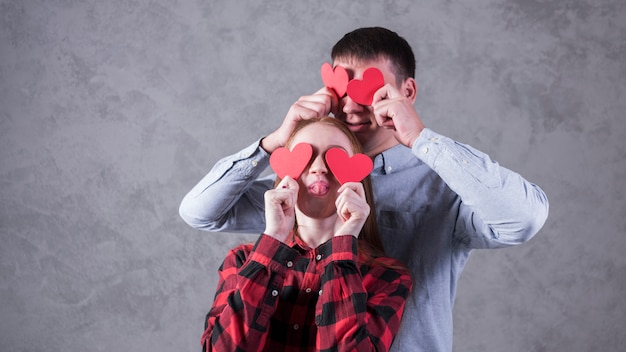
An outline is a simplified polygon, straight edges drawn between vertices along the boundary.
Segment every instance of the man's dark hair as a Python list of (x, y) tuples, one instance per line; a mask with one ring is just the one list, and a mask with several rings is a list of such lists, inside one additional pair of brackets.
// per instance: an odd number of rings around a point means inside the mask
[(368, 61), (382, 58), (386, 58), (390, 60), (392, 64), (394, 72), (399, 83), (409, 77), (414, 78), (415, 74), (415, 57), (411, 47), (406, 40), (393, 31), (380, 27), (368, 27), (357, 29), (344, 35), (332, 48), (331, 56), (333, 60), (340, 59), (352, 59)]

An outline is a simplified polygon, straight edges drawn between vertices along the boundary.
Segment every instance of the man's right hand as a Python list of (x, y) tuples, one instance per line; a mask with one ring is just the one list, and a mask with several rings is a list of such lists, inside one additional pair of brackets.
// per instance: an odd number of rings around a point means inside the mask
[(261, 146), (266, 152), (270, 154), (276, 149), (284, 146), (295, 127), (299, 121), (322, 117), (328, 115), (336, 109), (338, 105), (338, 99), (335, 92), (325, 87), (316, 92), (312, 95), (302, 96), (291, 106), (283, 122), (280, 127), (261, 140)]

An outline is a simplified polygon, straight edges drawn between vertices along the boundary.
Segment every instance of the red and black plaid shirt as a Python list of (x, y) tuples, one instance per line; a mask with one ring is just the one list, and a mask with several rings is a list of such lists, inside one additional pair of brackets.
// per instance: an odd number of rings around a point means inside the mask
[(398, 331), (406, 300), (412, 287), (409, 272), (395, 259), (382, 257), (368, 264), (362, 263), (358, 260), (356, 239), (349, 235), (335, 237), (315, 249), (310, 249), (297, 237), (290, 246), (266, 235), (261, 235), (256, 244), (241, 245), (230, 251), (219, 270), (220, 277), (213, 306), (207, 315), (206, 326), (201, 342), (206, 351), (387, 351)]

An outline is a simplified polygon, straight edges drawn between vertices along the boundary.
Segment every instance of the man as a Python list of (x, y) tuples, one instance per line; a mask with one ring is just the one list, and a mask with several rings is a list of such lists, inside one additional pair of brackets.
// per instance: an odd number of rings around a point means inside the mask
[(239, 153), (223, 159), (188, 193), (181, 204), (180, 215), (190, 226), (210, 231), (263, 232), (263, 193), (272, 187), (272, 178), (256, 180), (268, 165), (269, 153), (284, 144), (295, 123), (301, 119), (317, 118), (331, 112), (356, 134), (365, 151), (375, 161), (372, 173), (377, 220), (387, 255), (398, 259), (407, 265), (412, 272), (415, 284), (406, 306), (401, 329), (392, 347), (396, 351), (452, 351), (452, 312), (458, 279), (472, 248), (496, 248), (523, 243), (536, 234), (546, 221), (549, 201), (543, 191), (514, 172), (500, 166), (483, 153), (425, 128), (413, 106), (418, 91), (414, 77), (415, 61), (412, 50), (405, 40), (392, 31), (377, 27), (358, 29), (345, 35), (332, 49), (333, 65), (345, 67), (351, 79), (361, 79), (365, 70), (371, 67), (380, 69), (386, 84), (376, 92), (371, 107), (358, 104), (348, 96), (337, 97), (332, 90), (324, 88), (312, 95), (302, 97), (292, 106), (278, 129)]

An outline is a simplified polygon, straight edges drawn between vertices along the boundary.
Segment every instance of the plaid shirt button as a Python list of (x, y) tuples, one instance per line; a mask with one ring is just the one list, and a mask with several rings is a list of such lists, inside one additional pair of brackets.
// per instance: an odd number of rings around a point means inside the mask
[(278, 295), (278, 291), (276, 290), (274, 290), (271, 292), (272, 296), (276, 297)]
[(306, 288), (305, 292), (306, 290), (306, 293), (309, 293), (313, 290), (310, 288)]
[(294, 330), (298, 330), (299, 329), (299, 325), (298, 324), (294, 324), (293, 327)]
[(286, 264), (288, 268), (289, 266), (289, 268), (293, 267), (293, 262), (292, 261), (288, 261)]
[(323, 255), (319, 254), (316, 256), (316, 260), (319, 260), (317, 261), (321, 260), (322, 256)]

